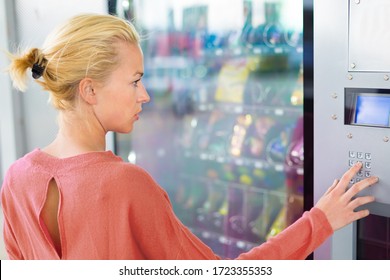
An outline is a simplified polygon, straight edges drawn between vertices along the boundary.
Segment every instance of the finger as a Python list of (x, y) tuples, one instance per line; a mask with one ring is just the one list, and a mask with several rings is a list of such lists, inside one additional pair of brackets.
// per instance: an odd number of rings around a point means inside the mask
[(357, 162), (347, 171), (344, 174), (340, 180), (339, 185), (338, 183), (338, 188), (342, 189), (342, 191), (345, 191), (353, 177), (354, 177), (361, 168), (362, 167), (362, 163), (361, 162)]
[(346, 198), (347, 199), (349, 200), (363, 190), (369, 187), (378, 182), (378, 177), (369, 177), (371, 178), (367, 178), (355, 184), (350, 188), (347, 190), (345, 194)]
[(339, 181), (338, 179), (335, 179), (333, 183), (332, 184), (325, 193), (326, 194), (330, 193), (337, 185)]
[(354, 212), (353, 219), (353, 221), (355, 221), (363, 218), (368, 216), (370, 214), (369, 211), (370, 210), (365, 209), (363, 210), (359, 210), (361, 211)]
[(372, 202), (375, 201), (375, 197), (373, 196), (362, 196), (364, 197), (359, 197), (352, 200), (349, 204), (349, 206), (353, 209), (355, 209), (361, 206)]

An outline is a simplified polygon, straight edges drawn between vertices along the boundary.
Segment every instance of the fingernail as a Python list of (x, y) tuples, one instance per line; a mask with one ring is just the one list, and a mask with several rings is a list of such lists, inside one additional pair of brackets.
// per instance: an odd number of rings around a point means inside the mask
[(361, 167), (362, 165), (362, 161), (361, 163), (360, 161), (356, 163), (357, 168), (358, 167)]
[(378, 177), (371, 177), (375, 180), (374, 181), (371, 185), (370, 183), (370, 187), (371, 187), (380, 180), (379, 179)]

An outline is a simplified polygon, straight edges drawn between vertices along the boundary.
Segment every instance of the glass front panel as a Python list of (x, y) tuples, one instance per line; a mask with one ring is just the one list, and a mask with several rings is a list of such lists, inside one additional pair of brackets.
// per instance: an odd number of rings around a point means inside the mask
[(152, 100), (143, 106), (144, 110), (130, 135), (116, 135), (116, 151), (121, 157), (146, 169), (168, 193), (176, 213), (182, 222), (222, 257), (233, 258), (272, 237), (301, 216), (303, 208), (303, 36), (303, 0), (207, 0), (200, 1), (182, 0), (150, 0), (128, 1), (118, 1), (116, 10), (119, 16), (134, 20), (144, 39), (142, 43), (145, 66), (144, 84)]

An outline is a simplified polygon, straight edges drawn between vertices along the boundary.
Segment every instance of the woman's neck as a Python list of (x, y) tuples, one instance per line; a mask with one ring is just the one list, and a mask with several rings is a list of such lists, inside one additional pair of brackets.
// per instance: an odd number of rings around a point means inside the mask
[(59, 119), (59, 131), (54, 141), (42, 150), (51, 155), (60, 158), (64, 158), (89, 152), (100, 151), (105, 151), (106, 142), (105, 139), (105, 130), (92, 118), (88, 118), (87, 115), (81, 117), (77, 114), (70, 112), (60, 112)]

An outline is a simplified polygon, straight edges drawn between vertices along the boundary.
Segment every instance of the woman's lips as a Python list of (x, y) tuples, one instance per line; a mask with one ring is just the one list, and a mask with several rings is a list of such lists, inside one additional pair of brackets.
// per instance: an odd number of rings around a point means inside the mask
[(134, 115), (135, 120), (139, 120), (139, 114), (140, 114), (142, 110), (139, 111), (139, 112)]

